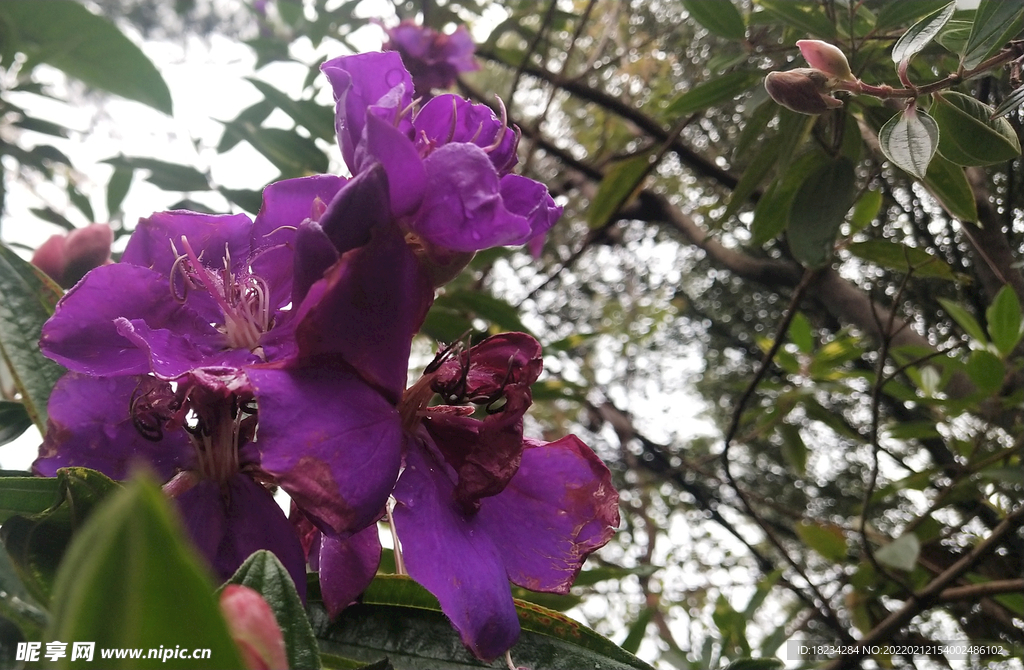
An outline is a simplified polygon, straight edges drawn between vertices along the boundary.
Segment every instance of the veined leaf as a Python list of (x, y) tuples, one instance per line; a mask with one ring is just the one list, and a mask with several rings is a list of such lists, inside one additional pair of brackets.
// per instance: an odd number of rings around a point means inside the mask
[(994, 110), (992, 117), (994, 119), (1003, 117), (1015, 110), (1022, 104), (1024, 104), (1024, 86), (1020, 86), (1004, 99), (1002, 103)]
[(893, 62), (897, 64), (907, 61), (926, 47), (952, 17), (956, 8), (956, 1), (949, 3), (928, 15), (913, 25), (897, 42), (893, 47), (892, 56)]
[(713, 2), (709, 2), (702, 0), (682, 0), (683, 5), (692, 19), (717, 36), (736, 41), (744, 40), (745, 34), (745, 26), (742, 15), (730, 0), (717, 0)]
[(973, 69), (998, 50), (1021, 29), (1021, 19), (1024, 15), (1024, 3), (1002, 0), (981, 0), (976, 11), (972, 29), (961, 61), (963, 68), (967, 70)]
[(785, 172), (768, 188), (755, 207), (753, 220), (751, 224), (752, 244), (761, 246), (773, 239), (785, 229), (795, 196), (806, 178), (825, 164), (826, 160), (820, 153), (808, 153), (797, 158)]
[(873, 239), (867, 241), (852, 243), (847, 248), (853, 255), (884, 267), (902, 272), (913, 272), (915, 276), (939, 278), (949, 280), (956, 280), (952, 269), (946, 262), (922, 249), (910, 247), (883, 239)]
[(802, 184), (793, 201), (789, 219), (788, 238), (790, 249), (797, 260), (811, 268), (821, 268), (829, 262), (837, 234), (847, 212), (854, 202), (856, 184), (853, 163), (848, 159), (842, 157), (827, 164), (824, 169), (813, 173)]
[(939, 144), (940, 138), (938, 125), (929, 115), (920, 110), (908, 109), (894, 116), (882, 126), (879, 132), (880, 147), (885, 156), (898, 167), (920, 179), (924, 179), (929, 164)]
[(951, 91), (935, 95), (935, 103), (931, 110), (940, 129), (938, 152), (955, 164), (966, 166), (983, 166), (1014, 159), (1021, 155), (1021, 146), (1012, 125), (1004, 118), (994, 118), (994, 109), (968, 96)]
[(924, 183), (930, 193), (937, 198), (942, 206), (952, 216), (964, 222), (978, 222), (977, 204), (963, 168), (948, 161), (940, 155), (935, 155), (930, 161)]

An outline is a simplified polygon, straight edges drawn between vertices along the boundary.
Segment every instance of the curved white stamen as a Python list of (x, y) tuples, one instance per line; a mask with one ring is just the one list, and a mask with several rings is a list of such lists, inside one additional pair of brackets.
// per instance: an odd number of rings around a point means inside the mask
[(492, 144), (484, 148), (485, 152), (489, 153), (499, 148), (503, 141), (508, 128), (507, 110), (501, 98), (497, 96), (496, 97), (500, 110), (501, 128)]

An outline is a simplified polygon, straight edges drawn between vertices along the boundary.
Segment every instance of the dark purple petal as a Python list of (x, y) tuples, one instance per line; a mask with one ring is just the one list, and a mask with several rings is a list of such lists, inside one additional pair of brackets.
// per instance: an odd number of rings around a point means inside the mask
[(197, 346), (213, 346), (224, 339), (208, 322), (172, 298), (167, 278), (152, 270), (124, 263), (97, 267), (59, 301), (53, 317), (43, 325), (40, 346), (45, 354), (71, 370), (101, 376), (142, 374), (150, 371), (149, 354), (118, 333), (116, 322), (117, 318), (142, 319), (151, 329), (165, 329), (189, 339)]
[(431, 244), (459, 251), (471, 251), (524, 242), (532, 235), (529, 220), (508, 210), (503, 204), (498, 174), (484, 150), (472, 144), (446, 144), (432, 152), (423, 162), (427, 172), (426, 190), (421, 207), (410, 225), (413, 231)]
[(314, 214), (314, 203), (319, 202), (318, 207), (326, 206), (345, 183), (345, 178), (329, 175), (312, 176), (275, 182), (264, 189), (262, 206), (252, 226), (251, 243), (253, 258), (251, 263), (253, 273), (265, 280), (271, 292), (270, 304), (276, 308), (282, 307), (292, 299), (292, 279), (293, 267), (297, 266), (293, 257), (293, 251), (297, 228)]
[(302, 357), (312, 366), (319, 357), (339, 357), (396, 403), (405, 389), (412, 338), (418, 330), (433, 299), (433, 285), (398, 229), (378, 229), (368, 244), (347, 253), (310, 292), (303, 305), (310, 307), (298, 326), (297, 337)]
[(458, 631), (464, 644), (480, 659), (488, 661), (501, 655), (517, 641), (520, 629), (501, 553), (505, 550), (496, 546), (475, 517), (467, 517), (453, 501), (453, 486), (448, 474), (418, 445), (408, 451), (405, 469), (394, 491), (397, 504), (394, 511), (394, 519), (402, 547), (404, 561), (410, 576), (438, 597), (442, 610)]
[(356, 599), (367, 587), (375, 576), (380, 561), (381, 549), (377, 526), (375, 523), (350, 537), (343, 539), (322, 535), (318, 555), (320, 584), (324, 603), (331, 617), (337, 616), (344, 608), (353, 603)]
[(363, 245), (370, 240), (372, 231), (389, 223), (392, 219), (387, 171), (378, 162), (352, 179), (330, 202), (320, 219), (320, 224), (339, 255)]
[(429, 97), (431, 89), (451, 87), (459, 72), (471, 71), (479, 68), (473, 57), (475, 45), (465, 27), (461, 26), (450, 35), (440, 33), (428, 27), (420, 26), (410, 21), (404, 21), (397, 26), (387, 30), (389, 41), (383, 46), (383, 50), (395, 50), (402, 54), (403, 60), (412, 76), (415, 83), (417, 97)]
[(295, 255), (292, 304), (299, 306), (313, 284), (321, 279), (323, 274), (340, 258), (336, 248), (318, 222), (306, 221), (299, 225), (295, 238)]
[(501, 391), (509, 385), (520, 385), (528, 387), (538, 380), (543, 365), (541, 345), (534, 337), (523, 333), (511, 332), (492, 336), (475, 345), (467, 351), (444, 362), (438, 369), (432, 385), (433, 390), (448, 396), (455, 390), (468, 397), (490, 396)]
[(194, 541), (213, 566), (215, 572), (221, 580), (228, 580), (251, 554), (262, 549), (272, 552), (288, 571), (301, 598), (305, 600), (306, 586), (305, 559), (297, 535), (284, 513), (267, 490), (244, 473), (237, 473), (223, 485), (211, 480), (202, 480), (176, 499), (185, 525)]
[(379, 162), (384, 168), (387, 174), (392, 213), (398, 216), (406, 215), (416, 211), (424, 197), (424, 192), (427, 185), (427, 176), (424, 163), (413, 143), (397, 128), (391, 123), (371, 115), (367, 120), (365, 135), (366, 157), (363, 164), (356, 168), (361, 171), (370, 169), (374, 161)]
[(499, 173), (505, 174), (515, 165), (518, 140), (517, 133), (505, 125), (487, 105), (473, 103), (459, 96), (449, 94), (433, 98), (419, 110), (413, 121), (417, 142), (427, 151), (449, 143), (470, 143), (486, 149), (491, 162)]
[(148, 353), (152, 372), (163, 379), (174, 379), (198, 367), (239, 367), (251, 363), (259, 362), (259, 358), (249, 351), (242, 349), (223, 349), (223, 339), (218, 333), (199, 338), (184, 335), (165, 329), (151, 329), (144, 320), (130, 320), (119, 318), (116, 322), (117, 332), (141, 350)]
[(519, 469), (502, 493), (484, 500), (475, 521), (502, 549), (501, 553), (510, 581), (530, 590), (563, 593), (568, 592), (587, 555), (608, 542), (619, 524), (618, 495), (612, 486), (608, 469), (586, 445), (572, 434), (555, 442), (547, 443), (528, 440)]
[(397, 410), (356, 376), (342, 369), (326, 367), (290, 370), (250, 367), (247, 374), (255, 390), (259, 411), (259, 432), (257, 442), (261, 452), (261, 468), (272, 475), (308, 518), (324, 531), (345, 534), (360, 530), (374, 521), (386, 502), (399, 470), (404, 439)]
[(526, 219), (529, 223), (530, 232), (525, 238), (518, 240), (516, 244), (525, 243), (548, 231), (556, 223), (562, 212), (562, 207), (555, 203), (546, 186), (538, 182), (519, 175), (507, 175), (501, 178), (501, 194), (506, 208), (511, 212)]
[(33, 467), (35, 473), (42, 476), (53, 476), (58, 468), (74, 466), (88, 467), (99, 471), (114, 479), (125, 479), (133, 468), (140, 466), (154, 471), (162, 481), (170, 478), (178, 468), (187, 468), (194, 460), (194, 452), (183, 430), (154, 434), (158, 441), (147, 440), (134, 424), (130, 411), (133, 395), (140, 383), (151, 378), (130, 376), (102, 378), (70, 373), (58, 380), (51, 394), (48, 407), (49, 420), (46, 434)]
[[(412, 104), (413, 87), (411, 77), (404, 67), (398, 53), (383, 53), (368, 53), (331, 59), (322, 65), (321, 70), (328, 78), (332, 86), (336, 103), (336, 128), (338, 138), (346, 164), (355, 172), (356, 163), (355, 150), (361, 141), (369, 107), (378, 106), (393, 108), (395, 116)], [(403, 131), (410, 127), (408, 120), (401, 123)], [(395, 117), (391, 116), (386, 120), (393, 121)]]

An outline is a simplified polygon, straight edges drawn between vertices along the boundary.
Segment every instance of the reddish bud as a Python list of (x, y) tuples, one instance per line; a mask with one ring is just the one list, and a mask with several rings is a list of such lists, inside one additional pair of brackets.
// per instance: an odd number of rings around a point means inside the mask
[(111, 246), (113, 241), (113, 232), (107, 223), (98, 223), (72, 231), (65, 235), (53, 235), (37, 249), (31, 262), (65, 288), (69, 288), (75, 284), (90, 270), (110, 261)]
[(847, 59), (841, 50), (829, 43), (818, 40), (799, 40), (796, 44), (807, 62), (814, 68), (833, 78), (841, 80), (850, 80), (854, 78)]
[(841, 101), (829, 95), (832, 83), (827, 75), (815, 69), (807, 68), (801, 68), (793, 70), (773, 72), (768, 74), (765, 80), (765, 88), (773, 100), (793, 111), (810, 115), (819, 114), (842, 105)]
[(220, 608), (227, 622), (230, 633), (240, 651), (244, 662), (249, 670), (288, 670), (288, 663), (283, 635), (272, 610), (259, 593), (248, 587), (233, 584), (225, 586), (220, 596)]

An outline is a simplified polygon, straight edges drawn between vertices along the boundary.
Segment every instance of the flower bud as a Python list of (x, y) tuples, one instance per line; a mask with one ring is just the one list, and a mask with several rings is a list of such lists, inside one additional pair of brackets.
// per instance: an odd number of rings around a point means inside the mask
[(829, 95), (831, 90), (829, 77), (816, 69), (806, 68), (800, 68), (792, 70), (772, 72), (765, 77), (765, 88), (773, 100), (793, 111), (807, 115), (821, 114), (829, 109), (841, 106), (843, 102)]
[(849, 63), (842, 51), (833, 45), (819, 40), (800, 40), (796, 43), (806, 61), (814, 68), (833, 78), (841, 80), (850, 80), (854, 79)]
[(36, 250), (31, 262), (64, 288), (69, 288), (78, 282), (89, 270), (109, 262), (113, 236), (113, 232), (107, 223), (100, 223), (74, 230), (65, 235), (53, 235)]
[(288, 664), (283, 635), (273, 612), (259, 593), (248, 587), (232, 584), (224, 587), (220, 597), (220, 608), (226, 620), (231, 635), (239, 649), (246, 667), (252, 670), (287, 670)]

